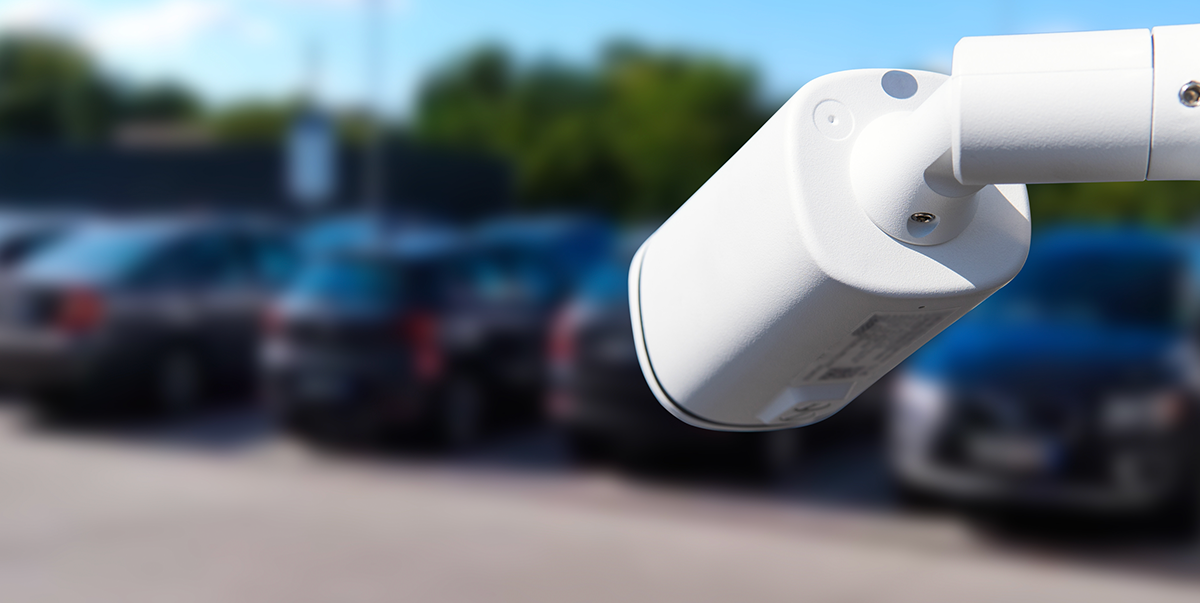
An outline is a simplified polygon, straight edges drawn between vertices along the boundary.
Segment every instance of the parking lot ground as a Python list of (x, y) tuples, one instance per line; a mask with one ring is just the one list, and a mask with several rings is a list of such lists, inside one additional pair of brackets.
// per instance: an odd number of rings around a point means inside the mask
[(234, 602), (279, 603), (383, 601), (966, 601), (1196, 601), (1200, 595), (1200, 557), (1192, 548), (1136, 550), (1110, 556), (1074, 556), (1054, 547), (1000, 542), (949, 516), (911, 517), (886, 508), (885, 500), (851, 505), (845, 494), (872, 490), (853, 483), (856, 470), (869, 482), (869, 460), (831, 452), (823, 466), (770, 493), (654, 480), (607, 469), (578, 472), (560, 463), (521, 463), (522, 457), (546, 458), (530, 451), (555, 444), (543, 433), (496, 443), (494, 454), (474, 453), (452, 460), (339, 458), (316, 454), (276, 436), (261, 416), (230, 415), (131, 434), (58, 433), (29, 428), (7, 409), (0, 416), (0, 591), (5, 601)]

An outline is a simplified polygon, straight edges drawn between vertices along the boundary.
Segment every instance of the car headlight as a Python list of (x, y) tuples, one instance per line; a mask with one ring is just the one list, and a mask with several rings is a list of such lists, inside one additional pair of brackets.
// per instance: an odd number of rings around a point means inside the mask
[(911, 373), (905, 373), (900, 375), (894, 387), (893, 398), (900, 419), (907, 423), (931, 424), (940, 421), (945, 414), (951, 392), (944, 382), (931, 378)]
[(1186, 398), (1179, 392), (1171, 390), (1146, 393), (1114, 395), (1107, 399), (1102, 408), (1101, 422), (1106, 429), (1113, 432), (1150, 431), (1160, 431), (1175, 427), (1183, 421), (1186, 411)]

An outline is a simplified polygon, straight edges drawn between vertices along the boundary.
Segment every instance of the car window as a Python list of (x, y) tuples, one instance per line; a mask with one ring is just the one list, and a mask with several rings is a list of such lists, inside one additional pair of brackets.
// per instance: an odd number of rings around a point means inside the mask
[(21, 262), (37, 251), (44, 248), (60, 236), (63, 232), (58, 229), (38, 229), (12, 235), (0, 242), (0, 266), (9, 267)]
[(1115, 249), (1061, 246), (1038, 250), (1030, 255), (1030, 261), (1012, 283), (981, 305), (978, 315), (982, 319), (1048, 320), (1119, 325), (1135, 324), (1168, 326), (1179, 319), (1183, 268), (1182, 258), (1157, 250), (1139, 251), (1122, 247)]
[(150, 264), (140, 281), (144, 285), (159, 287), (231, 287), (245, 284), (253, 280), (252, 275), (235, 237), (224, 233), (203, 233), (183, 238), (168, 246)]
[(327, 257), (313, 263), (304, 270), (289, 291), (289, 296), (301, 299), (311, 299), (363, 306), (390, 306), (400, 298), (402, 284), (401, 272), (390, 262), (367, 258), (343, 257)]
[(258, 279), (269, 286), (274, 287), (280, 287), (285, 285), (293, 279), (299, 267), (298, 255), (292, 245), (279, 237), (267, 236), (252, 236), (249, 241), (249, 249), (250, 261)]
[(467, 263), (466, 270), (478, 296), (484, 301), (506, 303), (513, 302), (543, 304), (551, 302), (561, 289), (561, 285), (545, 259), (523, 250), (507, 249), (495, 249), (479, 255)]
[(161, 230), (142, 228), (128, 228), (117, 226), (99, 226), (78, 231), (50, 243), (46, 248), (32, 256), (22, 267), (22, 274), (39, 279), (93, 282), (112, 282), (123, 279), (141, 269), (163, 243), (166, 238)]

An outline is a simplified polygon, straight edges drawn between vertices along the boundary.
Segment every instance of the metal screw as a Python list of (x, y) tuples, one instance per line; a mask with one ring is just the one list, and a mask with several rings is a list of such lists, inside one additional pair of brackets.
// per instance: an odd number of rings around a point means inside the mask
[(910, 218), (913, 221), (924, 224), (934, 221), (937, 217), (933, 214), (925, 212), (919, 212), (911, 215)]
[(1192, 81), (1182, 87), (1179, 94), (1180, 99), (1183, 104), (1189, 107), (1196, 107), (1200, 102), (1200, 82)]

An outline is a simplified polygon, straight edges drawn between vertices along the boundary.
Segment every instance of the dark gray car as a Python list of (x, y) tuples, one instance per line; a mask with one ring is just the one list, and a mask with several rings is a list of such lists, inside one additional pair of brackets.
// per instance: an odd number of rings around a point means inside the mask
[(90, 223), (31, 257), (0, 294), (0, 379), (33, 397), (40, 409), (57, 413), (103, 414), (133, 410), (185, 411), (213, 396), (245, 390), (253, 381), (259, 321), (262, 306), (277, 284), (281, 284), (291, 266), (290, 249), (281, 231), (259, 224), (223, 219), (160, 219)]

